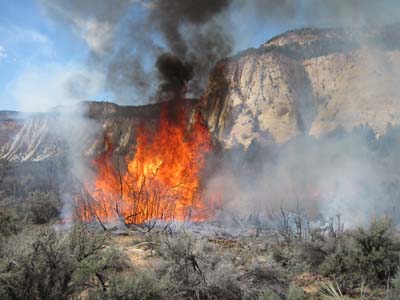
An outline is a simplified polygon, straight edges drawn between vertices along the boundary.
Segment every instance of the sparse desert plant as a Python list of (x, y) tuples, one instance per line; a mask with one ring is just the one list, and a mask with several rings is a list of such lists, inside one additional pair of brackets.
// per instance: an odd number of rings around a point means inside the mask
[[(360, 294), (357, 298), (353, 298), (354, 296), (351, 298), (344, 296), (338, 284), (330, 281), (328, 281), (321, 286), (319, 292), (321, 300), (348, 300), (353, 299), (362, 300), (377, 299), (375, 298), (371, 298), (371, 294), (370, 296), (366, 296), (365, 291), (365, 287), (363, 284), (360, 289)], [(385, 300), (390, 300), (387, 298), (385, 298)]]
[(305, 294), (303, 290), (292, 283), (292, 284), (289, 285), (289, 289), (288, 290), (286, 299), (289, 300), (304, 300), (305, 298)]
[(27, 216), (28, 214), (33, 224), (45, 224), (58, 217), (61, 207), (61, 202), (55, 192), (51, 190), (47, 192), (39, 191), (35, 191), (29, 194), (27, 198), (23, 200), (22, 204), (22, 208)]
[(4, 249), (0, 265), (0, 285), (2, 292), (6, 299), (67, 299), (69, 292), (69, 285), (71, 276), (73, 272), (73, 259), (61, 250), (64, 246), (64, 242), (54, 230), (41, 228), (37, 233), (32, 229), (25, 230), (18, 235), (10, 238), (6, 249)]
[(11, 196), (0, 198), (0, 235), (4, 235), (8, 236), (19, 232), (28, 225), (35, 224), (47, 224), (58, 217), (61, 204), (55, 192), (50, 190), (46, 192), (40, 191), (35, 191), (22, 198)]
[(390, 287), (388, 292), (389, 296), (388, 295), (388, 300), (395, 300), (400, 299), (400, 272), (398, 272), (394, 278), (390, 281)]
[(160, 279), (152, 272), (148, 271), (131, 270), (130, 272), (125, 272), (121, 274), (116, 274), (111, 277), (108, 288), (106, 290), (102, 289), (97, 289), (89, 292), (89, 298), (93, 300), (113, 300), (117, 299), (124, 300), (165, 300), (172, 299), (175, 292), (172, 288), (173, 288), (166, 280)]
[(174, 296), (174, 299), (191, 299), (210, 300), (214, 299), (229, 300), (242, 299), (244, 293), (237, 278), (237, 272), (230, 256), (219, 253), (217, 247), (206, 240), (187, 233), (182, 233), (174, 235), (165, 234), (163, 235), (156, 235), (153, 231), (153, 241), (160, 241), (159, 245), (153, 248), (163, 260), (163, 264), (157, 272), (161, 278), (168, 278), (169, 282), (174, 286), (178, 294)]
[(0, 236), (7, 237), (11, 235), (16, 234), (20, 231), (21, 231), (26, 222), (24, 221), (26, 220), (21, 220), (21, 216), (20, 215), (15, 208), (7, 206), (6, 204), (2, 203), (0, 203)]
[(368, 230), (362, 228), (358, 229), (354, 235), (354, 237), (356, 244), (356, 250), (359, 255), (359, 262), (362, 272), (366, 275), (366, 279), (375, 282), (386, 282), (387, 278), (392, 277), (396, 274), (399, 265), (400, 241), (395, 237), (393, 225), (388, 219), (381, 219), (379, 220), (374, 220)]
[(277, 263), (283, 268), (285, 269), (288, 275), (294, 275), (302, 273), (308, 269), (308, 261), (301, 257), (301, 244), (294, 244), (283, 247), (279, 245), (273, 246), (271, 249), (272, 255), (272, 259)]
[(340, 289), (338, 284), (330, 281), (322, 285), (319, 292), (322, 300), (346, 300), (346, 299), (343, 295), (341, 289)]
[(312, 241), (306, 241), (299, 245), (299, 260), (304, 262), (310, 267), (311, 271), (317, 271), (319, 267), (325, 260), (328, 255), (334, 252), (337, 246), (337, 239), (328, 237), (321, 237), (320, 239)]
[(274, 292), (281, 299), (285, 298), (287, 292), (288, 286), (289, 277), (287, 273), (283, 268), (275, 264), (263, 266), (256, 265), (247, 271), (245, 274), (241, 276), (241, 279), (245, 279), (244, 282), (248, 282), (250, 286), (258, 290), (264, 290), (266, 287)]
[(57, 231), (52, 227), (46, 226), (25, 228), (19, 235), (10, 236), (7, 241), (7, 245), (1, 250), (0, 267), (0, 293), (2, 299), (29, 300), (67, 300), (71, 299), (85, 289), (98, 288), (106, 289), (106, 283), (108, 275), (125, 267), (123, 255), (107, 246), (107, 238), (104, 234), (92, 231), (85, 226), (76, 226), (67, 232)]
[(280, 300), (281, 298), (271, 289), (267, 287), (262, 290), (259, 295), (258, 300)]

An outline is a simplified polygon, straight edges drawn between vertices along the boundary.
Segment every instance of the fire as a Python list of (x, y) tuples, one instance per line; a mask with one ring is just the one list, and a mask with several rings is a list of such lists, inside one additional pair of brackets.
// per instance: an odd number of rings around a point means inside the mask
[(163, 106), (158, 127), (155, 131), (143, 126), (137, 127), (137, 144), (134, 156), (125, 158), (124, 172), (118, 163), (113, 162), (113, 148), (110, 142), (106, 140), (107, 150), (94, 161), (97, 172), (94, 184), (83, 184), (86, 195), (80, 196), (76, 202), (79, 219), (89, 221), (95, 218), (103, 222), (109, 222), (122, 217), (125, 223), (141, 223), (152, 219), (171, 220), (183, 220), (201, 221), (210, 217), (213, 210), (213, 201), (206, 202), (202, 197), (200, 176), (205, 164), (205, 156), (211, 149), (211, 142), (209, 130), (204, 126), (199, 113), (195, 113), (189, 122), (184, 106), (168, 103)]

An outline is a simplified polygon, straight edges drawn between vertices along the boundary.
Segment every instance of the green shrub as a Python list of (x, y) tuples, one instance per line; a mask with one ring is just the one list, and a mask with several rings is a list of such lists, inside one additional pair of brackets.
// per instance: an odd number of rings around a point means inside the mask
[(400, 272), (398, 272), (394, 278), (390, 281), (390, 287), (388, 295), (387, 300), (396, 300), (400, 299)]
[(321, 271), (326, 275), (332, 276), (345, 291), (353, 286), (362, 284), (364, 282), (370, 286), (374, 286), (386, 283), (387, 279), (394, 276), (398, 269), (399, 263), (400, 245), (399, 241), (394, 235), (393, 225), (387, 220), (383, 219), (373, 221), (367, 230), (360, 228), (348, 234), (343, 235), (339, 241), (334, 252), (329, 255), (321, 266)]
[(106, 290), (102, 289), (99, 289), (89, 292), (89, 298), (95, 300), (113, 300), (117, 299), (122, 300), (165, 300), (172, 299), (173, 291), (167, 281), (161, 280), (153, 273), (146, 271), (141, 272), (137, 271), (126, 272), (122, 274), (117, 274), (111, 277), (109, 284)]
[(305, 294), (303, 290), (292, 283), (292, 284), (289, 285), (289, 289), (288, 290), (286, 299), (289, 300), (301, 300), (305, 299)]
[(104, 234), (92, 231), (84, 226), (75, 226), (68, 232), (57, 231), (53, 228), (48, 226), (40, 227), (35, 226), (25, 229), (17, 235), (12, 236), (7, 239), (7, 244), (1, 249), (0, 266), (0, 291), (1, 299), (30, 300), (67, 300), (78, 294), (84, 289), (100, 287), (104, 288), (108, 275), (125, 267), (123, 256), (107, 246), (107, 239)]
[(258, 299), (261, 300), (279, 300), (281, 299), (273, 290), (269, 288), (266, 288), (262, 291), (261, 291)]
[(46, 224), (58, 218), (61, 207), (61, 203), (55, 192), (51, 191), (46, 192), (40, 191), (36, 191), (29, 193), (25, 198), (19, 198), (11, 196), (5, 197), (0, 200), (0, 235), (8, 236), (19, 232), (28, 225), (37, 224), (41, 225)]
[(301, 255), (301, 247), (295, 244), (283, 247), (279, 245), (271, 248), (272, 254), (272, 259), (277, 263), (283, 268), (284, 268), (289, 276), (293, 276), (304, 272), (308, 270), (307, 261)]
[(0, 236), (7, 237), (11, 235), (16, 234), (21, 231), (25, 224), (27, 223), (23, 220), (21, 220), (21, 216), (15, 208), (0, 203)]
[(58, 217), (60, 212), (61, 207), (61, 203), (58, 197), (55, 192), (51, 191), (46, 192), (38, 191), (34, 191), (28, 195), (27, 199), (23, 200), (21, 204), (23, 211), (26, 213), (24, 214), (29, 216), (33, 224), (45, 224)]
[(174, 236), (164, 235), (161, 239), (161, 243), (158, 248), (159, 255), (165, 260), (159, 271), (160, 276), (168, 278), (178, 294), (174, 296), (174, 299), (178, 299), (209, 300), (213, 299), (228, 300), (238, 300), (242, 299), (243, 293), (237, 278), (237, 271), (229, 255), (222, 255), (218, 252), (216, 247), (207, 241), (201, 239), (197, 239), (192, 235), (185, 233)]
[(327, 237), (323, 237), (318, 240), (310, 241), (306, 241), (299, 246), (299, 260), (307, 264), (312, 272), (318, 271), (318, 269), (323, 262), (324, 262), (328, 255), (332, 254), (336, 250), (338, 240), (334, 238)]

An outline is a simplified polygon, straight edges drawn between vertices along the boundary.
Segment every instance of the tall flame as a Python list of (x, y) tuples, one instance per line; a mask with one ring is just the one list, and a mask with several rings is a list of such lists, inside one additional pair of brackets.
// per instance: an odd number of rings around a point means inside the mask
[(125, 158), (126, 165), (123, 172), (113, 161), (113, 149), (111, 143), (106, 141), (107, 150), (94, 161), (97, 172), (94, 184), (84, 183), (86, 194), (78, 198), (76, 202), (78, 214), (81, 220), (90, 221), (95, 218), (104, 222), (108, 222), (118, 218), (123, 218), (125, 223), (141, 223), (151, 219), (200, 221), (210, 217), (213, 210), (212, 203), (202, 199), (200, 174), (205, 164), (205, 156), (211, 149), (210, 134), (208, 130), (203, 124), (200, 114), (195, 113), (190, 123), (183, 105), (174, 105), (174, 111), (171, 110), (171, 104), (165, 104), (162, 109), (158, 128), (155, 132), (144, 126), (137, 128), (137, 140), (136, 151), (133, 159), (129, 157)]

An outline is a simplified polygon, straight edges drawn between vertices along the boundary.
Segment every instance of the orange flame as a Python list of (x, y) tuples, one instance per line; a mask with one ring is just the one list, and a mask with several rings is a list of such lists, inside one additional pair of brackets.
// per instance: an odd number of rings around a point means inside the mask
[(80, 196), (76, 202), (79, 219), (90, 222), (95, 217), (105, 223), (122, 217), (125, 223), (141, 223), (152, 219), (201, 221), (210, 217), (214, 208), (213, 201), (206, 202), (201, 196), (201, 185), (200, 174), (205, 164), (205, 156), (211, 149), (211, 141), (209, 131), (203, 124), (200, 114), (196, 111), (190, 123), (183, 105), (178, 105), (171, 114), (171, 104), (165, 104), (161, 111), (161, 116), (158, 128), (155, 132), (143, 126), (137, 129), (137, 147), (133, 159), (126, 157), (125, 161), (124, 172), (113, 162), (113, 147), (106, 139), (106, 151), (94, 161), (97, 172), (94, 185), (84, 184), (86, 195)]

